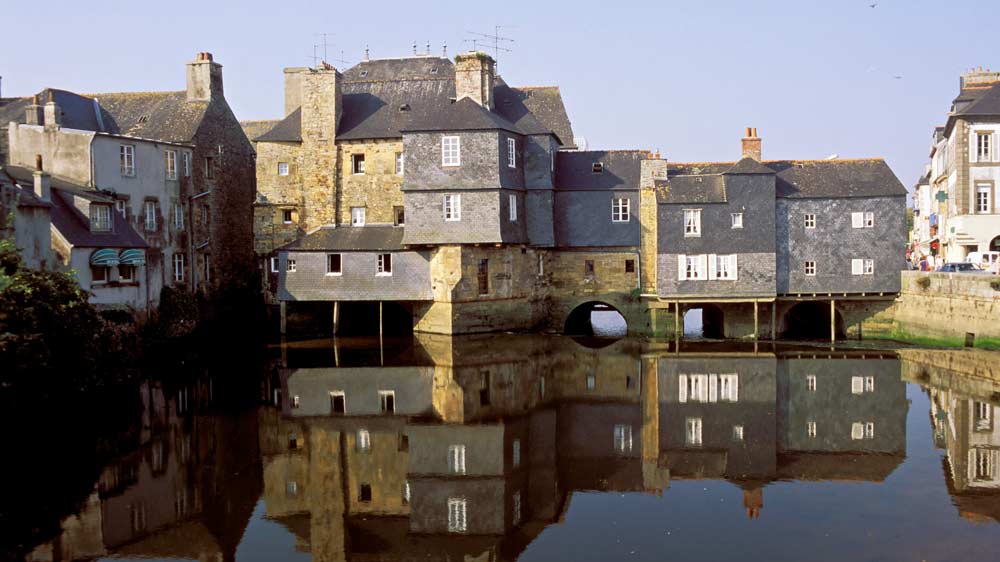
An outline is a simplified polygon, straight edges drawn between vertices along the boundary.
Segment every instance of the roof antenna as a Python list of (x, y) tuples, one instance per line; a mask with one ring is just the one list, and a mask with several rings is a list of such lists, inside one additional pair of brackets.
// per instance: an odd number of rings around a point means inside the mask
[(447, 44), (446, 41), (443, 45), (442, 56), (444, 58), (448, 58), (447, 51)]
[[(514, 39), (500, 35), (501, 29), (516, 27), (511, 25), (496, 25), (492, 34), (481, 33), (467, 30), (466, 34), (477, 36), (483, 39), (487, 40), (487, 43), (481, 40), (477, 41), (474, 39), (472, 40), (474, 49), (478, 50), (478, 43), (484, 43), (488, 46), (492, 41), (493, 57), (498, 68), (499, 65), (499, 58), (500, 52), (511, 52), (511, 48), (507, 47), (513, 47)], [(502, 42), (505, 46), (501, 46)]]
[(431, 44), (429, 40), (428, 40), (426, 44), (426, 55), (429, 56), (430, 54), (431, 48)]
[(413, 43), (413, 55), (417, 55), (417, 43), (415, 40)]
[(369, 59), (369, 46), (366, 44), (364, 51), (364, 61), (368, 61)]

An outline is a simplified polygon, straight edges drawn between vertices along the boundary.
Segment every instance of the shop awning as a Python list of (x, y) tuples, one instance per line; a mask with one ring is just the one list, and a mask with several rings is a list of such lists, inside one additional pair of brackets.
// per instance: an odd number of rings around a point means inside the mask
[(106, 249), (95, 250), (92, 254), (90, 260), (90, 265), (101, 266), (117, 266), (120, 262), (119, 255), (117, 250), (105, 248)]
[(145, 255), (143, 250), (139, 249), (126, 249), (121, 251), (119, 256), (121, 264), (128, 265), (134, 265), (136, 266), (145, 264)]

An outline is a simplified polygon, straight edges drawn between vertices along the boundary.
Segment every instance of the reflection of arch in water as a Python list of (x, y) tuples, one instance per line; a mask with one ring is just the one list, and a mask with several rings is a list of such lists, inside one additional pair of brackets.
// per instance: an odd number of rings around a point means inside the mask
[(566, 320), (564, 327), (564, 334), (576, 336), (598, 336), (617, 337), (626, 336), (628, 329), (627, 322), (623, 314), (615, 307), (605, 302), (597, 301), (589, 301), (579, 305), (571, 311)]
[[(337, 336), (365, 336), (378, 335), (380, 318), (379, 301), (345, 301), (339, 303), (339, 321), (337, 327)], [(409, 306), (403, 303), (384, 300), (381, 304), (381, 312), (382, 334), (387, 336), (412, 334), (413, 329), (413, 316)]]
[[(796, 304), (786, 311), (782, 318), (780, 334), (782, 339), (808, 340), (815, 339), (830, 339), (830, 321), (831, 308), (829, 302), (823, 301), (804, 301)], [(835, 334), (837, 339), (846, 339), (846, 325), (843, 317), (839, 310), (834, 309)]]
[(710, 339), (721, 339), (725, 338), (724, 321), (724, 315), (722, 309), (718, 306), (710, 304), (696, 304), (684, 308), (683, 323), (683, 336), (692, 336)]

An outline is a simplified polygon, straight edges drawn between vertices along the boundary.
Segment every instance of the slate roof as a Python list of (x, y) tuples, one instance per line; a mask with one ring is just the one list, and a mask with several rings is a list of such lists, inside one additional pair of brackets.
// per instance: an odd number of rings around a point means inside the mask
[[(17, 203), (19, 207), (50, 207), (51, 204), (41, 200), (35, 194), (33, 188), (33, 181), (29, 183), (18, 180), (8, 173), (5, 168), (0, 167), (0, 191), (4, 199), (0, 200), (0, 204), (6, 211), (8, 202), (7, 197), (17, 198)], [(6, 214), (0, 214), (0, 220), (6, 220)]]
[(297, 108), (287, 116), (276, 124), (272, 129), (257, 137), (249, 137), (252, 143), (261, 142), (301, 142), (301, 108)]
[(730, 175), (772, 175), (776, 173), (774, 170), (765, 166), (753, 158), (745, 157), (723, 173)]
[(499, 79), (494, 91), (495, 110), (513, 123), (527, 135), (545, 134), (550, 133), (555, 134), (564, 148), (569, 149), (576, 148), (573, 139), (573, 131), (558, 87), (528, 87), (512, 88)]
[(726, 196), (724, 176), (716, 174), (710, 175), (698, 175), (678, 176), (668, 182), (656, 181), (658, 202), (671, 204), (682, 203), (723, 203), (727, 201)]
[(1000, 81), (989, 86), (974, 88), (969, 88), (962, 90), (954, 102), (956, 111), (949, 115), (945, 130), (945, 135), (949, 135), (956, 119), (961, 118), (995, 118), (1000, 119)]
[(56, 189), (52, 189), (52, 199), (51, 222), (61, 235), (74, 247), (98, 248), (108, 247), (113, 248), (144, 248), (149, 246), (121, 214), (112, 210), (111, 214), (113, 226), (111, 232), (91, 232), (89, 217), (84, 216), (72, 203), (72, 194)]
[(321, 228), (303, 237), (280, 248), (282, 250), (309, 251), (329, 251), (333, 250), (350, 251), (402, 250), (403, 228), (389, 225), (372, 225), (361, 227), (343, 227)]
[[(764, 161), (751, 168), (730, 162), (686, 163), (668, 164), (668, 182), (658, 181), (661, 190), (658, 194), (658, 200), (662, 203), (724, 202), (724, 193), (720, 198), (717, 185), (710, 183), (706, 185), (710, 192), (702, 195), (695, 193), (689, 179), (681, 179), (687, 176), (703, 176), (732, 175), (740, 173), (764, 173), (765, 168), (776, 174), (776, 198), (845, 198), (905, 196), (908, 192), (883, 159), (799, 160)], [(661, 189), (668, 183), (672, 186), (677, 179), (684, 183), (675, 191), (676, 197), (670, 197)]]
[[(555, 189), (560, 190), (637, 190), (639, 186), (642, 160), (648, 158), (649, 152), (644, 150), (617, 150), (613, 151), (561, 151), (556, 153), (556, 170)], [(598, 162), (603, 163), (603, 173), (593, 173), (593, 165)]]
[(494, 130), (498, 129), (520, 134), (525, 134), (522, 130), (496, 112), (490, 111), (468, 98), (462, 99), (432, 108), (431, 111), (416, 113), (412, 121), (402, 128), (403, 131), (458, 131), (481, 130)]
[[(81, 195), (89, 199), (110, 202), (115, 200), (109, 196), (103, 195), (91, 188), (53, 175), (50, 178), (50, 185), (55, 188)], [(27, 187), (34, 185), (33, 169), (19, 166), (7, 166), (3, 169), (23, 186)]]

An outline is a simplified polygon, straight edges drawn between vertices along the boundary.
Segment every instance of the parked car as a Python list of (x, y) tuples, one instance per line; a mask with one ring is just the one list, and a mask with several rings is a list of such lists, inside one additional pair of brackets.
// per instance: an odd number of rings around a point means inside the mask
[(1000, 252), (992, 251), (987, 251), (983, 252), (973, 252), (969, 253), (966, 259), (966, 262), (976, 264), (982, 269), (995, 274), (999, 273), (1000, 267)]
[(988, 272), (978, 268), (975, 264), (966, 262), (955, 262), (951, 263), (945, 263), (936, 271), (947, 273), (960, 273), (983, 274), (987, 274)]

